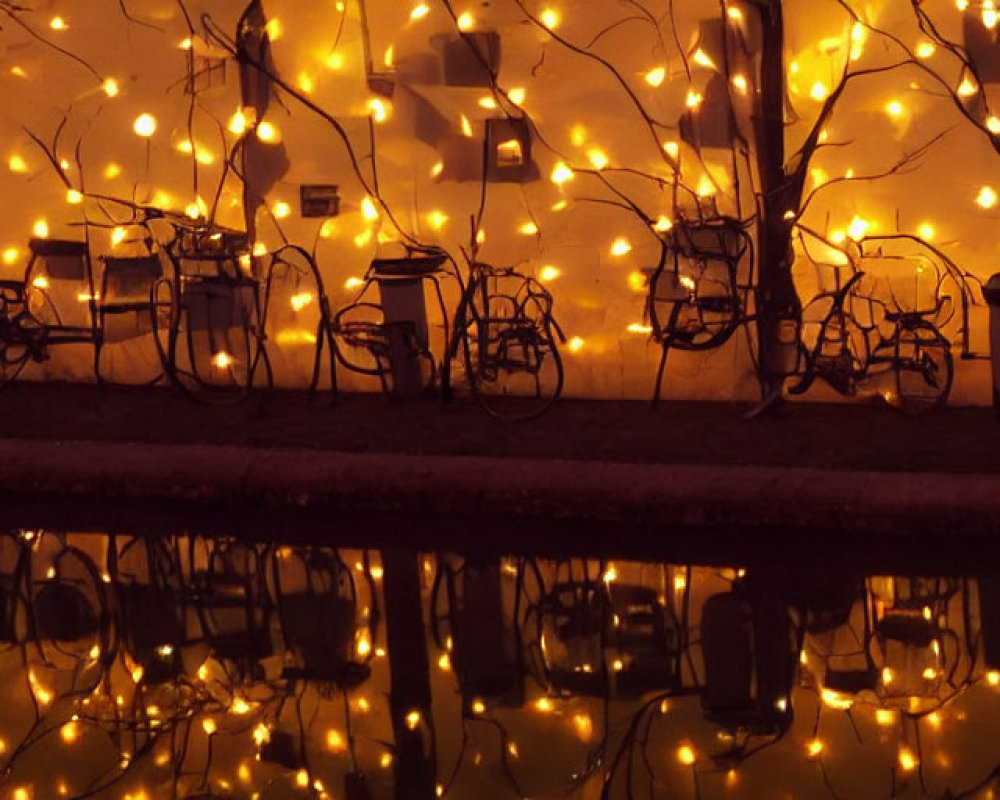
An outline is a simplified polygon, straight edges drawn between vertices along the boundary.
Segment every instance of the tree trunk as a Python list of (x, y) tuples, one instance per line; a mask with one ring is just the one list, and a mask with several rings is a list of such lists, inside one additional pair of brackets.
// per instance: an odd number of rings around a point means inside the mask
[(759, 375), (764, 400), (780, 392), (787, 369), (781, 334), (783, 321), (798, 319), (800, 307), (791, 272), (793, 260), (792, 235), (794, 220), (785, 218), (786, 212), (797, 210), (798, 204), (793, 185), (785, 171), (784, 108), (786, 93), (783, 53), (784, 37), (781, 0), (762, 0), (758, 4), (762, 33), (759, 91), (754, 121), (755, 150), (760, 191), (757, 225), (757, 270), (756, 307), (758, 318)]

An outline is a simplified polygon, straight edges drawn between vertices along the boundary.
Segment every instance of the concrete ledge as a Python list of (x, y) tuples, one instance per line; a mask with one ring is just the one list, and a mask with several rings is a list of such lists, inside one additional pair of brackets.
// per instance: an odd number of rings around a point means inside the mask
[(108, 502), (153, 501), (163, 504), (191, 502), (276, 509), (287, 508), (470, 518), (496, 517), (637, 526), (647, 530), (680, 528), (843, 532), (846, 536), (970, 536), (1000, 540), (1000, 476), (844, 471), (795, 468), (696, 466), (445, 456), (419, 456), (181, 444), (168, 445), (0, 440), (0, 488), (7, 503), (40, 498), (70, 498)]

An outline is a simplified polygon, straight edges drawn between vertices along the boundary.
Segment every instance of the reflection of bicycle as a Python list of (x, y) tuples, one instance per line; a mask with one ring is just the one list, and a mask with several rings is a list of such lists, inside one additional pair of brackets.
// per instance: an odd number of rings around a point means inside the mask
[[(445, 359), (446, 371), (451, 359), (458, 356), (460, 347), (467, 380), (475, 397), (492, 416), (511, 421), (523, 421), (543, 414), (561, 394), (564, 376), (556, 338), (565, 343), (565, 336), (552, 315), (553, 297), (538, 281), (509, 268), (499, 269), (474, 260), (470, 265), (470, 275), (455, 316), (453, 334)], [(447, 370), (443, 382), (445, 397), (450, 396)]]
[[(954, 371), (950, 343), (930, 320), (938, 317), (951, 298), (940, 296), (933, 308), (913, 311), (885, 310), (884, 322), (893, 326), (888, 336), (881, 334), (874, 312), (877, 301), (857, 293), (856, 287), (865, 273), (858, 271), (838, 290), (818, 294), (809, 305), (828, 300), (831, 306), (819, 323), (819, 331), (815, 344), (810, 348), (800, 342), (800, 374), (788, 390), (790, 394), (804, 394), (817, 378), (821, 378), (838, 392), (850, 396), (856, 395), (860, 387), (876, 375), (892, 372), (895, 384), (895, 398), (890, 391), (882, 395), (905, 413), (916, 414), (927, 412), (945, 403), (952, 384)], [(860, 301), (872, 322), (865, 324), (851, 307)]]

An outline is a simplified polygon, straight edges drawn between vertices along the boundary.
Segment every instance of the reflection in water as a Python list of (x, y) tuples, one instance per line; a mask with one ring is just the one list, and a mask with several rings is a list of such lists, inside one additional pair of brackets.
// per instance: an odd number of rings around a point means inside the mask
[(832, 569), (814, 573), (571, 559), (493, 558), (266, 546), (190, 537), (134, 538), (18, 531), (0, 536), (0, 678), (4, 701), (0, 722), (0, 797), (243, 798), (327, 797), (348, 800), (395, 797), (782, 798), (990, 797), (1000, 774), (1000, 664), (995, 627), (1000, 595), (994, 581), (864, 575)]

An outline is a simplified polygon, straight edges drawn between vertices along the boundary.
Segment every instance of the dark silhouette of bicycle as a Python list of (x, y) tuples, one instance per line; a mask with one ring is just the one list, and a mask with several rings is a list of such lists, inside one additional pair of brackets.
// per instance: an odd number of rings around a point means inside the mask
[[(818, 294), (810, 303), (829, 302), (831, 306), (819, 323), (819, 332), (812, 348), (799, 341), (799, 373), (788, 389), (790, 395), (804, 394), (818, 377), (842, 394), (854, 397), (862, 386), (879, 374), (892, 373), (896, 392), (886, 391), (882, 396), (885, 401), (907, 414), (920, 414), (933, 410), (946, 402), (955, 375), (950, 343), (931, 320), (939, 318), (950, 303), (950, 296), (937, 295), (933, 308), (906, 311), (889, 309), (886, 304), (858, 292), (857, 287), (865, 272), (858, 271), (838, 290)], [(893, 326), (888, 336), (879, 329), (877, 306), (883, 306), (885, 324)], [(855, 308), (859, 304), (867, 311), (866, 320), (861, 319)]]

